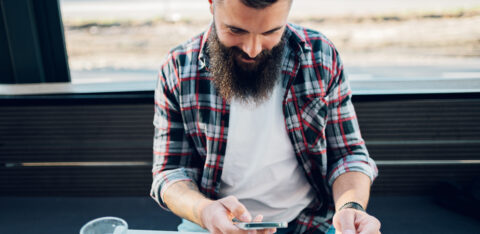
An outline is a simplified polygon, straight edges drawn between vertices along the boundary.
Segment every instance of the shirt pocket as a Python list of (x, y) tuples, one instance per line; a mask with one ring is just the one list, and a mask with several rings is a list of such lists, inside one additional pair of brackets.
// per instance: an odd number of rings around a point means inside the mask
[(310, 147), (318, 146), (321, 142), (325, 142), (325, 129), (327, 121), (328, 111), (328, 99), (325, 97), (316, 97), (310, 99), (306, 101), (301, 111), (301, 118), (305, 140)]

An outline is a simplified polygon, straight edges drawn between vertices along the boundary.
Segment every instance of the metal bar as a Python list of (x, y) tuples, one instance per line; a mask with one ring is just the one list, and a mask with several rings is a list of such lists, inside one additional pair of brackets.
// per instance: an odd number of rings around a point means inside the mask
[(62, 19), (58, 0), (40, 1), (35, 0), (32, 1), (35, 14), (36, 25), (39, 36), (39, 42), (43, 59), (43, 65), (45, 73), (45, 82), (70, 82), (70, 75), (67, 58)]
[(431, 165), (476, 165), (480, 164), (480, 160), (387, 160), (375, 160), (376, 164), (380, 166), (412, 166)]
[(118, 161), (116, 162), (23, 162), (9, 163), (5, 163), (5, 168), (20, 167), (91, 167), (102, 166), (100, 167), (109, 166), (151, 166), (153, 162), (145, 161)]
[(0, 83), (10, 84), (14, 83), (14, 75), (12, 65), (12, 59), (9, 46), (7, 34), (7, 26), (5, 22), (5, 14), (4, 10), (3, 1), (0, 1), (0, 75), (1, 73), (0, 79)]
[(37, 83), (45, 81), (43, 65), (36, 25), (35, 26), (34, 7), (31, 0), (19, 0), (15, 1), (3, 0), (2, 5), (6, 29), (6, 34), (8, 39), (12, 61), (13, 69), (16, 83)]
[(367, 146), (382, 145), (441, 145), (450, 144), (448, 145), (457, 144), (480, 144), (480, 140), (403, 140), (399, 141), (366, 141)]
[[(5, 163), (5, 167), (9, 168), (14, 167), (66, 167), (64, 166), (73, 167), (80, 167), (103, 166), (151, 166), (153, 162), (147, 161), (118, 161), (116, 162), (25, 162), (9, 163)], [(480, 160), (375, 160), (376, 164), (380, 166), (404, 166), (427, 165), (476, 165), (480, 164)]]

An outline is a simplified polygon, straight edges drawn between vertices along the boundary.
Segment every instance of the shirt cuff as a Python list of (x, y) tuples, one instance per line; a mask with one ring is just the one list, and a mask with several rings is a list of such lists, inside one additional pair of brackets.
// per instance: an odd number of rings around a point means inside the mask
[(328, 182), (330, 187), (332, 186), (337, 177), (344, 173), (353, 171), (357, 172), (361, 172), (368, 176), (372, 183), (378, 175), (378, 170), (376, 164), (372, 158), (364, 156), (354, 155), (350, 155), (341, 159), (331, 166), (330, 174), (329, 172), (328, 177)]
[(156, 175), (153, 179), (152, 187), (151, 188), (150, 195), (164, 210), (170, 211), (166, 205), (163, 198), (164, 194), (168, 187), (177, 182), (184, 181), (192, 181), (195, 179), (191, 176), (194, 172), (184, 168), (179, 168), (171, 170), (164, 171)]

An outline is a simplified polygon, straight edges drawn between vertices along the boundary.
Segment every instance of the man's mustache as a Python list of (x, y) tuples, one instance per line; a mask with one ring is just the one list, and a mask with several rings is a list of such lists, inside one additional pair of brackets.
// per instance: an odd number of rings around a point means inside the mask
[(253, 58), (251, 57), (246, 53), (238, 47), (235, 46), (230, 48), (235, 55), (239, 56), (244, 59), (248, 60), (252, 60), (259, 61), (265, 56), (266, 52), (265, 50), (264, 50), (255, 57)]

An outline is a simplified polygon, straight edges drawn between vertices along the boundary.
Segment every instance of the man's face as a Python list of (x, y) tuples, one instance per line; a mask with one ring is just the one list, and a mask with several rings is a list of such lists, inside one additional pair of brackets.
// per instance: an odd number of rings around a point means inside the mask
[(257, 63), (256, 57), (263, 51), (270, 50), (279, 43), (284, 32), (291, 4), (291, 0), (280, 0), (273, 4), (263, 9), (257, 9), (246, 6), (239, 0), (223, 0), (215, 2), (210, 7), (213, 15), (216, 31), (220, 42), (227, 47), (235, 47), (244, 52), (236, 57), (238, 62), (246, 67), (250, 67)]
[(286, 21), (290, 7), (290, 0), (281, 0), (263, 9), (256, 9), (246, 6), (239, 0), (223, 0), (219, 3), (215, 3), (211, 8), (214, 15), (214, 26), (208, 40), (208, 49), (211, 59), (210, 69), (213, 75), (215, 84), (224, 98), (229, 99), (236, 97), (246, 101), (252, 100), (258, 102), (266, 98), (272, 89), (279, 74), (284, 44), (282, 37), (285, 30)]

